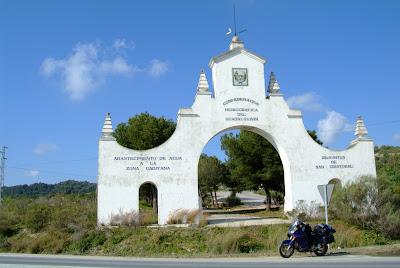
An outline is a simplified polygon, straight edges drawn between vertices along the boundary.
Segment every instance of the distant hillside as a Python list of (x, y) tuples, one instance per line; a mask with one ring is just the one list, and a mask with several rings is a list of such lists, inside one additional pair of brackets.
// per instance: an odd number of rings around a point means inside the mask
[(396, 155), (400, 154), (400, 147), (396, 146), (385, 146), (377, 147), (376, 145), (375, 150), (375, 155), (376, 157), (380, 157), (384, 155), (384, 154), (391, 155)]
[(15, 197), (20, 196), (35, 196), (52, 195), (61, 193), (64, 194), (83, 194), (97, 191), (96, 190), (96, 183), (92, 183), (85, 181), (80, 181), (68, 180), (56, 184), (36, 183), (29, 185), (25, 184), (8, 187), (7, 186), (3, 188), (3, 196)]

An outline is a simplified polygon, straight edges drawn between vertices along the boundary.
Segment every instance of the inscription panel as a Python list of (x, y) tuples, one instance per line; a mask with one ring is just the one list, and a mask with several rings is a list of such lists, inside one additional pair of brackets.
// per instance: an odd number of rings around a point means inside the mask
[(316, 169), (350, 169), (354, 168), (353, 164), (349, 164), (345, 156), (341, 155), (325, 155), (321, 156), (321, 162), (316, 165), (315, 166)]
[[(258, 102), (248, 98), (233, 98), (225, 101), (223, 103), (225, 115), (225, 120), (228, 121), (241, 121), (246, 122), (253, 121), (259, 121), (258, 114), (259, 110), (258, 109), (259, 104)], [(255, 107), (250, 108), (246, 107), (242, 107), (243, 103), (249, 103), (255, 106)], [(230, 104), (235, 105), (232, 107), (225, 107)]]
[(113, 159), (115, 161), (121, 161), (126, 162), (125, 171), (139, 171), (143, 170), (150, 171), (169, 171), (172, 169), (171, 164), (175, 162), (179, 162), (182, 161), (182, 156), (114, 156)]

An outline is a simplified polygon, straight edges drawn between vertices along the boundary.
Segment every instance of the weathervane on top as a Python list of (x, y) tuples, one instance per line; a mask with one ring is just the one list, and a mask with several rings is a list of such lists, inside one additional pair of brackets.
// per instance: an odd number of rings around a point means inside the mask
[[(234, 36), (239, 36), (239, 34), (245, 32), (247, 29), (240, 30), (238, 33), (237, 28), (236, 10), (235, 5), (233, 5), (234, 16), (233, 20), (234, 18)], [(226, 34), (226, 37), (229, 37), (231, 35), (232, 31), (230, 27), (229, 26), (228, 31)]]

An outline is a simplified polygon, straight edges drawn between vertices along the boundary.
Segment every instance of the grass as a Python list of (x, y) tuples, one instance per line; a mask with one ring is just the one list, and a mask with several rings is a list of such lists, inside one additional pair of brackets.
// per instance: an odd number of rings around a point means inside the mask
[[(96, 203), (92, 196), (80, 195), (58, 195), (47, 198), (24, 198), (6, 199), (0, 209), (0, 252), (9, 252), (60, 254), (79, 254), (122, 256), (165, 257), (239, 256), (278, 255), (277, 249), (281, 241), (286, 238), (288, 225), (275, 225), (232, 228), (211, 228), (205, 227), (173, 228), (121, 227), (100, 229), (96, 228)], [(390, 243), (391, 242), (373, 231), (366, 231), (339, 221), (332, 221), (331, 223), (337, 231), (335, 235), (336, 241), (331, 248), (346, 248)], [(267, 217), (276, 212), (263, 211), (253, 214)]]
[(249, 213), (245, 213), (246, 216), (252, 216), (266, 218), (276, 218), (287, 219), (287, 216), (284, 214), (283, 207), (281, 208), (278, 209), (280, 210), (266, 210), (255, 212)]
[(141, 216), (141, 223), (142, 225), (146, 225), (157, 224), (158, 222), (158, 216), (156, 212), (154, 211), (153, 207), (149, 205), (145, 202), (141, 200), (140, 199), (139, 206), (139, 212)]

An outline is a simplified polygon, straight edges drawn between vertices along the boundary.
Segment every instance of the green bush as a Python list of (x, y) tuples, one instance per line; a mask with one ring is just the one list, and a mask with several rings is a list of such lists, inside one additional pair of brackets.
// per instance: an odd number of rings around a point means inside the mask
[(240, 198), (235, 195), (232, 195), (231, 193), (231, 195), (227, 197), (225, 203), (228, 207), (232, 207), (241, 205), (242, 203)]
[(49, 207), (45, 204), (33, 204), (27, 212), (25, 216), (25, 224), (27, 228), (34, 232), (36, 232), (40, 231), (46, 226), (49, 224), (51, 212)]
[(7, 237), (0, 234), (0, 252), (7, 251), (9, 249), (10, 245), (11, 244), (7, 241)]
[(71, 251), (79, 253), (83, 253), (87, 251), (92, 248), (103, 245), (107, 239), (106, 235), (104, 231), (94, 231), (96, 232), (91, 232), (87, 234), (80, 239), (72, 243), (69, 248)]
[(27, 252), (35, 254), (41, 253), (50, 254), (60, 254), (63, 250), (70, 242), (66, 234), (58, 231), (48, 231), (50, 232), (45, 232), (38, 234), (28, 247)]
[(284, 193), (280, 191), (278, 191), (270, 190), (271, 197), (273, 201), (276, 205), (280, 204), (284, 204)]
[(378, 196), (377, 183), (377, 179), (370, 177), (363, 177), (356, 181), (347, 184), (340, 188), (335, 189), (330, 206), (330, 210), (332, 214), (335, 217), (342, 219), (352, 224), (366, 228), (374, 228), (376, 225), (376, 219), (378, 215), (376, 204)]
[(5, 213), (4, 211), (0, 211), (0, 237), (8, 237), (13, 235), (18, 232), (18, 230), (14, 225), (13, 227), (13, 222), (9, 214)]
[(396, 192), (396, 185), (386, 177), (383, 176), (377, 179), (370, 177), (363, 177), (356, 181), (347, 184), (342, 187), (335, 190), (332, 199), (329, 209), (331, 214), (337, 219), (341, 219), (349, 223), (360, 227), (364, 229), (373, 230), (391, 239), (400, 239), (400, 194)]
[(251, 253), (259, 251), (263, 249), (264, 247), (264, 245), (258, 241), (257, 240), (257, 239), (248, 235), (243, 235), (238, 239), (237, 244), (238, 252), (243, 253)]
[(131, 234), (131, 230), (130, 228), (126, 228), (120, 227), (121, 228), (116, 228), (112, 230), (111, 231), (110, 237), (110, 241), (112, 245), (116, 245), (118, 244), (129, 237)]

